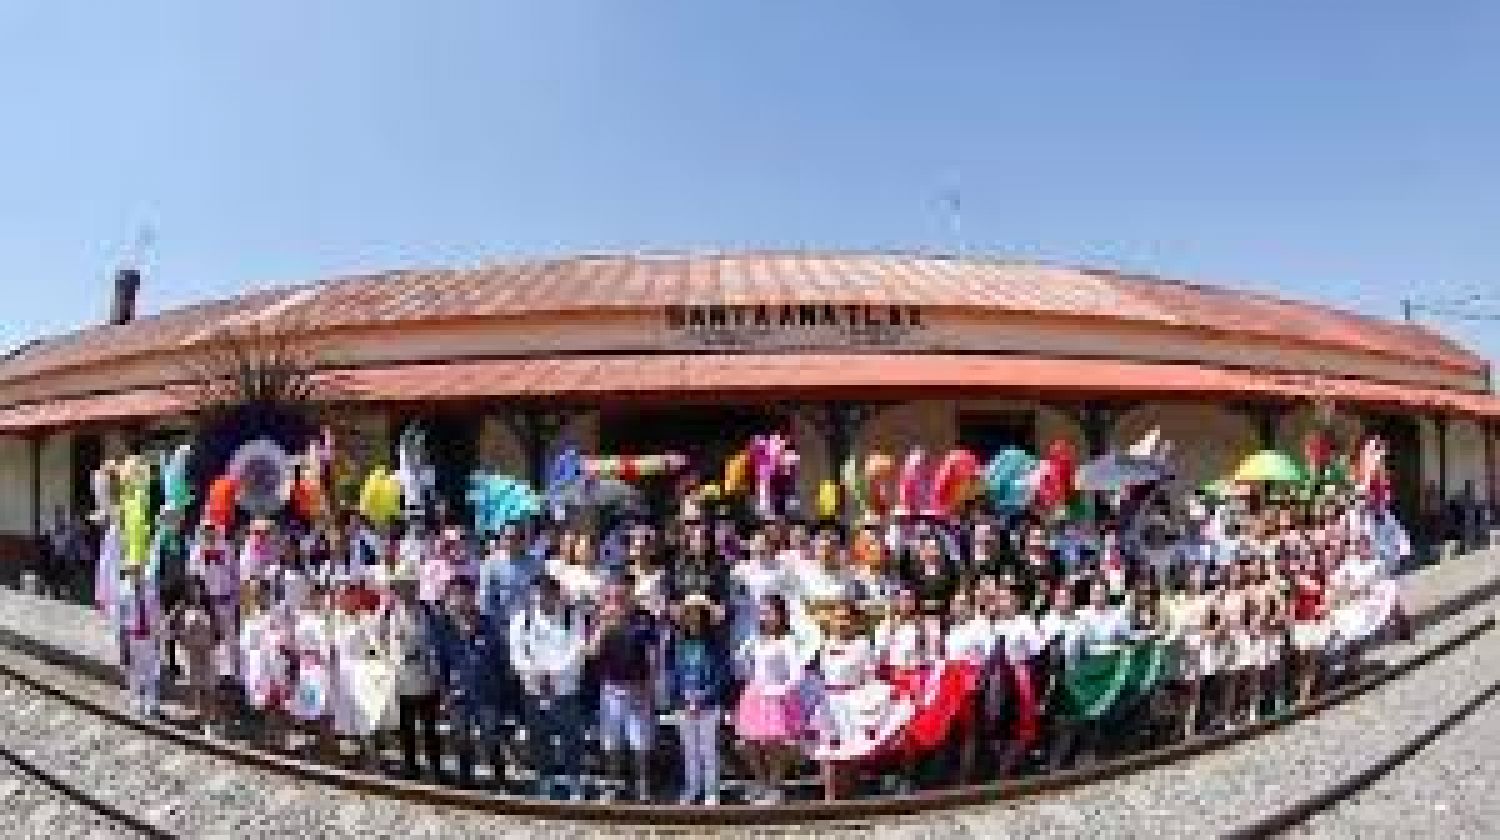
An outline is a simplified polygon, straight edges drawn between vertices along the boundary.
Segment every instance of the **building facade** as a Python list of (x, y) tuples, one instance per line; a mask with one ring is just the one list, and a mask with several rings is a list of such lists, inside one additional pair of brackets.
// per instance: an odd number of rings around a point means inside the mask
[(193, 356), (218, 337), (251, 331), (284, 339), (315, 364), (337, 411), (342, 443), (364, 467), (389, 461), (396, 433), (409, 420), (423, 420), (451, 496), (474, 466), (534, 477), (561, 440), (601, 453), (684, 450), (711, 467), (752, 433), (790, 430), (802, 455), (804, 488), (809, 494), (850, 452), (1039, 445), (1063, 436), (1087, 454), (1130, 443), (1155, 426), (1176, 443), (1181, 470), (1191, 482), (1221, 477), (1245, 454), (1267, 445), (1298, 449), (1319, 405), (1336, 405), (1336, 432), (1346, 446), (1371, 432), (1391, 440), (1398, 501), (1410, 512), (1461, 496), (1495, 500), (1500, 407), (1484, 360), (1429, 330), (1296, 302), (1113, 272), (986, 260), (887, 254), (750, 253), (746, 254), (601, 256), (343, 278), (191, 306), (32, 343), (0, 362), (0, 539), (14, 554), (59, 511), (90, 507), (89, 473), (101, 460), (180, 436), (191, 423), (184, 389)]

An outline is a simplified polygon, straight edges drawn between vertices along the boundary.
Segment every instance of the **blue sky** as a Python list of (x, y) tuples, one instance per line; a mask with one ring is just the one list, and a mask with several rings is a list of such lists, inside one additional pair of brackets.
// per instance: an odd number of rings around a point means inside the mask
[[(1491, 289), (1500, 314), (1500, 111), (1500, 4), (1481, 1), (1311, 3), (1301, 0), (1093, 3), (703, 0), (394, 1), (268, 0), (235, 3), (8, 0), (0, 6), (0, 289), (6, 294), (0, 346), (98, 320), (107, 311), (108, 275), (143, 225), (152, 228), (146, 308), (337, 273), (583, 250), (769, 247), (953, 249), (1113, 266), (1325, 300), (1395, 317), (1403, 293), (1438, 299)], [(1500, 323), (1441, 323), (1447, 331), (1500, 358)], [(961, 244), (946, 220), (940, 196), (957, 187), (963, 200)]]

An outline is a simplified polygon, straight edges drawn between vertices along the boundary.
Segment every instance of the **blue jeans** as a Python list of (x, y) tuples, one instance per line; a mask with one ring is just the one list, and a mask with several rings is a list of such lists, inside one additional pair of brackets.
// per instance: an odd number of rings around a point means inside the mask
[(537, 695), (527, 694), (522, 702), (533, 769), (544, 783), (549, 776), (564, 775), (575, 781), (581, 773), (582, 741), (584, 725), (578, 695), (554, 696), (545, 705)]

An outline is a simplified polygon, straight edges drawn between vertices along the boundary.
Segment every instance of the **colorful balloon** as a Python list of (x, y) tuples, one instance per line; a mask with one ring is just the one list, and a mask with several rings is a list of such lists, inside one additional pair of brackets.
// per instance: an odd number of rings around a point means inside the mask
[(737, 495), (746, 487), (750, 469), (750, 452), (747, 447), (733, 455), (726, 463), (721, 484), (724, 494), (730, 496)]
[(839, 499), (839, 485), (831, 480), (824, 480), (819, 485), (817, 497), (817, 505), (818, 515), (820, 519), (828, 520), (833, 519), (837, 516)]

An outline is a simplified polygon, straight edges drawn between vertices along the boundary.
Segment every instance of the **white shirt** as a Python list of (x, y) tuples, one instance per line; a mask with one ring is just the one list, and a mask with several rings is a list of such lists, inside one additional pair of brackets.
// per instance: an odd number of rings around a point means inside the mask
[(750, 683), (771, 694), (784, 694), (792, 690), (801, 680), (806, 664), (796, 641), (791, 635), (775, 638), (765, 638), (757, 636), (746, 639), (737, 650), (735, 660), (738, 672)]
[(436, 689), (436, 656), (430, 627), (420, 606), (414, 604), (408, 605), (398, 600), (393, 603), (387, 615), (387, 649), (395, 672), (397, 693), (403, 696), (416, 696), (426, 694)]
[(531, 606), (513, 615), (510, 627), (510, 651), (512, 663), (527, 692), (533, 695), (541, 695), (544, 676), (550, 681), (553, 694), (563, 696), (573, 695), (578, 691), (583, 661), (584, 636), (578, 621), (571, 618), (571, 610), (559, 609), (555, 615)]
[(821, 603), (847, 600), (852, 595), (853, 585), (852, 574), (844, 568), (829, 569), (822, 564), (809, 558), (793, 567), (797, 592), (805, 603)]
[(735, 639), (744, 640), (755, 634), (759, 621), (760, 604), (771, 594), (788, 595), (790, 588), (790, 577), (780, 565), (764, 565), (758, 561), (748, 560), (736, 564), (730, 572), (730, 604)]
[(1078, 619), (1083, 623), (1084, 639), (1088, 645), (1095, 646), (1116, 644), (1124, 640), (1129, 635), (1129, 625), (1128, 616), (1122, 607), (1111, 607), (1098, 608), (1088, 605), (1078, 609), (1077, 613)]
[(949, 629), (945, 642), (946, 657), (950, 660), (971, 662), (976, 665), (983, 665), (988, 659), (991, 653), (994, 640), (993, 628), (989, 619), (983, 616), (977, 616)]
[(478, 603), (482, 612), (491, 616), (504, 627), (508, 627), (513, 616), (526, 606), (525, 602), (531, 581), (525, 569), (516, 562), (516, 558), (509, 553), (497, 551), (486, 556), (480, 567), (478, 585)]

